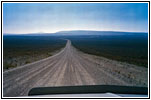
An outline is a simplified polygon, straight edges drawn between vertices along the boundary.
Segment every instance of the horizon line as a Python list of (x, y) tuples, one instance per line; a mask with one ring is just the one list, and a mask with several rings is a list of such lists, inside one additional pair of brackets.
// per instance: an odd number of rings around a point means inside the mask
[(139, 31), (140, 32), (134, 31), (136, 32), (132, 31), (109, 31), (95, 30), (61, 30), (63, 31), (52, 32), (54, 33), (50, 32), (39, 32), (25, 33), (4, 33), (3, 31), (3, 35), (10, 34), (15, 35), (19, 35), (32, 34), (55, 34), (59, 32), (70, 31), (96, 31), (100, 32), (98, 31), (103, 32), (121, 32), (134, 33), (147, 33), (149, 32), (145, 32)]

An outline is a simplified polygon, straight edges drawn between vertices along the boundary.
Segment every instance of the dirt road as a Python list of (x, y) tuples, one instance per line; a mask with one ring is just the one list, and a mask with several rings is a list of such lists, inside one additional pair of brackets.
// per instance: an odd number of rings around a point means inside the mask
[[(103, 58), (99, 58), (91, 56), (92, 55), (85, 54), (77, 50), (72, 46), (70, 41), (68, 39), (66, 46), (62, 51), (57, 54), (53, 56), (33, 63), (29, 64), (13, 69), (4, 72), (3, 75), (3, 96), (22, 96), (27, 95), (29, 90), (34, 87), (55, 86), (61, 86), (82, 85), (94, 85), (99, 84), (99, 85), (103, 84), (108, 85), (140, 85), (147, 86), (147, 69), (143, 68), (140, 68), (136, 66), (130, 66), (130, 64), (128, 69), (126, 65), (113, 61)], [(140, 75), (137, 79), (134, 77), (138, 77), (134, 74)], [(130, 71), (132, 73), (129, 75)]]

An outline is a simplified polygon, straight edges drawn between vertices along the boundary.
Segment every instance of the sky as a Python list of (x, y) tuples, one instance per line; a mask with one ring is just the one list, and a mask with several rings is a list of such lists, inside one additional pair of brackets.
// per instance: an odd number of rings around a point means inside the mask
[(53, 33), (58, 31), (77, 30), (87, 30), (108, 31), (115, 31), (136, 32), (148, 32), (148, 3), (3, 3), (3, 33), (13, 33), (17, 34), (30, 33)]

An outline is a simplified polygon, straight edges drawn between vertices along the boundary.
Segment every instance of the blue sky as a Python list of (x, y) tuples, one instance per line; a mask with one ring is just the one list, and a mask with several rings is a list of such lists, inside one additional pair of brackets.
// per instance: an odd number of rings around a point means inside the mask
[(148, 30), (148, 4), (146, 3), (3, 3), (3, 32), (6, 33), (35, 33), (40, 32), (51, 33), (59, 31), (68, 30), (91, 30), (110, 31), (117, 31), (138, 32), (147, 32)]

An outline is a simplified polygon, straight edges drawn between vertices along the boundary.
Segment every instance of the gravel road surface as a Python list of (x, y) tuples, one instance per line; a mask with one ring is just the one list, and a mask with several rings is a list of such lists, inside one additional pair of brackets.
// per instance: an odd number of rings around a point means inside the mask
[(36, 87), (57, 86), (63, 86), (84, 85), (127, 85), (135, 86), (133, 85), (140, 86), (147, 86), (147, 68), (142, 67), (138, 67), (134, 65), (122, 63), (104, 58), (86, 54), (79, 51), (72, 46), (70, 40), (67, 40), (67, 43), (65, 48), (54, 56), (43, 59), (39, 61), (22, 66), (3, 72), (3, 96), (26, 96), (31, 88)]

